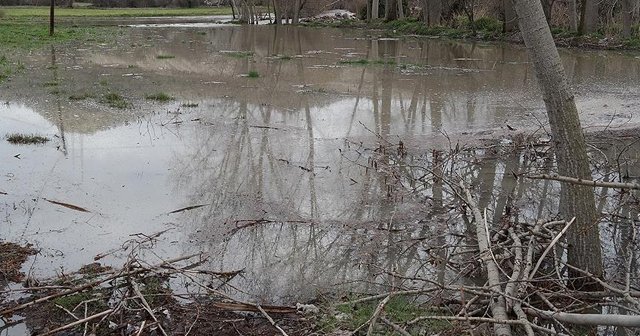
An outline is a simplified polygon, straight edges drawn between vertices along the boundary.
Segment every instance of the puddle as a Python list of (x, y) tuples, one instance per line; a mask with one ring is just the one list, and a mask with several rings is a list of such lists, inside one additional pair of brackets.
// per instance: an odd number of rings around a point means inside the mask
[[(98, 46), (81, 45), (41, 50), (20, 56), (27, 70), (0, 88), (0, 135), (17, 132), (42, 134), (54, 140), (42, 146), (16, 146), (0, 141), (0, 192), (2, 240), (32, 243), (43, 251), (33, 262), (32, 274), (48, 278), (63, 269), (76, 269), (91, 262), (94, 256), (121, 246), (135, 234), (168, 230), (153, 252), (161, 256), (174, 256), (202, 250), (212, 253), (211, 268), (217, 271), (245, 269), (245, 281), (237, 286), (261, 302), (300, 302), (336, 288), (372, 290), (385, 281), (377, 265), (397, 266), (399, 271), (427, 276), (434, 270), (414, 264), (427, 252), (414, 241), (443, 244), (435, 238), (448, 229), (464, 230), (445, 220), (438, 225), (422, 225), (433, 209), (426, 196), (400, 192), (387, 182), (387, 174), (368, 164), (366, 150), (384, 143), (399, 144), (418, 158), (434, 148), (447, 149), (461, 136), (473, 141), (505, 135), (513, 129), (534, 131), (545, 127), (545, 113), (524, 48), (512, 45), (476, 44), (442, 40), (384, 39), (359, 31), (266, 26), (230, 26), (196, 22), (193, 26), (123, 28), (118, 43)], [(640, 63), (632, 53), (561, 51), (574, 88), (585, 127), (635, 127), (639, 121)], [(517, 160), (492, 165), (477, 176), (506, 176)], [(118, 93), (130, 105), (124, 109), (108, 107), (103, 101), (106, 93)], [(147, 95), (165, 92), (176, 100), (164, 103), (148, 100)], [(103, 261), (116, 264), (121, 256), (115, 253)], [(362, 58), (361, 64), (344, 62)], [(45, 84), (55, 81), (56, 91)], [(379, 282), (362, 284), (363, 278)]]

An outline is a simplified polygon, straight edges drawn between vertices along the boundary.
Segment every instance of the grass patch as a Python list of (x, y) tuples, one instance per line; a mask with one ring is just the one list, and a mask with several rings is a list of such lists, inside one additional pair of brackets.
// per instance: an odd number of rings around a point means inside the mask
[(253, 70), (248, 72), (247, 77), (252, 78), (259, 78), (260, 76), (260, 75), (257, 71)]
[[(98, 8), (56, 8), (55, 13), (57, 17), (146, 17), (169, 16), (190, 16), (223, 15), (231, 15), (232, 11), (230, 7), (202, 7), (198, 8), (108, 8), (104, 9)], [(0, 11), (4, 11), (7, 17), (49, 17), (49, 6), (22, 6), (20, 7), (6, 7), (0, 8)]]
[(54, 303), (67, 309), (68, 310), (72, 310), (78, 305), (83, 302), (92, 299), (91, 294), (86, 292), (65, 296), (54, 299)]
[(130, 103), (125, 100), (125, 98), (120, 95), (116, 93), (108, 93), (103, 96), (102, 102), (109, 106), (109, 107), (122, 109), (130, 107)]
[(78, 101), (85, 100), (89, 98), (93, 98), (95, 96), (91, 94), (84, 92), (86, 93), (76, 93), (69, 96), (69, 100), (74, 101)]
[(7, 135), (6, 139), (9, 143), (19, 145), (33, 145), (44, 144), (50, 141), (50, 139), (46, 137), (32, 134), (29, 135), (25, 134), (15, 133), (13, 134)]
[(43, 83), (43, 86), (48, 87), (56, 87), (60, 84), (56, 81), (51, 81)]
[(4, 48), (33, 49), (39, 48), (47, 45), (67, 42), (72, 41), (107, 40), (113, 31), (113, 27), (77, 27), (57, 26), (54, 36), (49, 36), (49, 31), (48, 24), (44, 21), (40, 21), (28, 18), (21, 18), (13, 19), (10, 17), (0, 21), (0, 45)]
[(369, 65), (395, 65), (396, 63), (395, 61), (391, 60), (374, 60), (362, 59), (359, 59), (355, 60), (344, 60), (339, 62), (340, 64), (355, 65), (360, 65), (364, 66)]
[(199, 106), (199, 104), (197, 103), (184, 103), (180, 106), (186, 108), (195, 108)]
[(221, 51), (221, 53), (230, 57), (237, 58), (246, 58), (251, 57), (255, 54), (253, 52), (249, 51)]
[[(378, 302), (368, 302), (363, 303), (350, 305), (338, 305), (333, 313), (326, 314), (319, 323), (324, 332), (329, 332), (338, 329), (354, 330), (369, 320), (376, 308)], [(414, 301), (408, 299), (404, 297), (393, 297), (386, 305), (384, 309), (385, 316), (396, 323), (403, 324), (420, 316), (433, 315), (440, 315), (441, 313), (431, 311), (422, 307)], [(432, 320), (432, 321), (427, 320), (412, 327), (416, 330), (406, 330), (413, 334), (437, 334), (453, 328), (452, 324), (447, 321)], [(385, 333), (376, 333), (376, 335), (392, 335), (393, 331), (390, 329)]]
[(173, 59), (176, 57), (172, 55), (164, 55), (160, 54), (162, 55), (157, 55), (156, 58), (159, 59)]
[(159, 92), (159, 93), (150, 94), (145, 97), (148, 100), (152, 100), (160, 102), (166, 102), (174, 100), (175, 98), (163, 92)]

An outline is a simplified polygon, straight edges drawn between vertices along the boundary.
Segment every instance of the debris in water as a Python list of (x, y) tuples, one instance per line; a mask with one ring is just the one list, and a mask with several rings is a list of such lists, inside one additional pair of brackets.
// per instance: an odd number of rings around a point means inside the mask
[(190, 206), (172, 211), (167, 214), (173, 214), (196, 209), (206, 206), (210, 204), (201, 204), (203, 205), (198, 205)]
[(50, 200), (45, 198), (44, 200), (50, 203), (65, 207), (73, 210), (88, 213), (92, 212), (86, 209), (72, 204)]

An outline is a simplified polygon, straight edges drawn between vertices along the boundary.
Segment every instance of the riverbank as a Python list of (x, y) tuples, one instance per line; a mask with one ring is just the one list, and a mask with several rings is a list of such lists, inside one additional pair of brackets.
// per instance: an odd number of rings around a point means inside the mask
[[(453, 27), (440, 26), (428, 27), (421, 21), (414, 18), (399, 20), (386, 22), (382, 21), (367, 22), (359, 20), (311, 21), (302, 24), (311, 27), (323, 27), (346, 28), (381, 30), (389, 36), (405, 36), (409, 35), (416, 36), (482, 41), (497, 41), (522, 44), (523, 40), (518, 32), (510, 33), (502, 33), (502, 22), (489, 18), (481, 18), (475, 21), (473, 30), (468, 21), (456, 22)], [(580, 36), (573, 32), (559, 28), (551, 28), (557, 45), (563, 47), (599, 50), (640, 50), (640, 35), (629, 39), (622, 39), (618, 37), (598, 34)]]
[[(183, 16), (201, 16), (224, 15), (232, 15), (232, 9), (229, 7), (208, 7), (186, 8), (89, 8), (68, 8), (56, 8), (55, 13), (56, 17), (160, 17)], [(5, 18), (9, 19), (19, 17), (49, 17), (49, 7), (45, 6), (21, 6), (19, 7), (0, 7), (0, 12), (4, 12)]]

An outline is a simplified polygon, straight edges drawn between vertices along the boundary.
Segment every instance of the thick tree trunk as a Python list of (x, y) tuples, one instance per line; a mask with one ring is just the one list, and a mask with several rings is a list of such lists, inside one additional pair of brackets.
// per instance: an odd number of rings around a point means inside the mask
[(277, 0), (273, 0), (272, 2), (274, 15), (274, 22), (277, 26), (278, 25), (282, 24), (282, 17), (279, 4)]
[(372, 0), (371, 18), (372, 20), (376, 20), (379, 19), (379, 0)]
[(552, 13), (553, 5), (555, 1), (553, 0), (541, 0), (545, 16), (548, 24), (552, 23), (551, 22), (552, 17)]
[(504, 21), (503, 26), (503, 32), (506, 33), (515, 31), (517, 27), (518, 22), (517, 20), (517, 16), (514, 9), (512, 0), (503, 0)]
[(582, 4), (580, 24), (578, 32), (581, 34), (588, 34), (592, 33), (596, 31), (598, 27), (599, 3), (600, 0), (582, 0)]
[[(527, 0), (514, 0), (515, 6), (519, 19), (520, 28), (531, 59), (534, 64), (536, 73), (546, 107), (551, 129), (559, 174), (584, 179), (592, 179), (586, 148), (586, 144), (582, 130), (576, 105), (557, 49), (554, 42), (540, 2)], [(562, 184), (560, 206), (561, 215), (568, 220), (575, 217), (575, 222), (568, 231), (568, 263), (578, 268), (586, 270), (600, 278), (603, 274), (602, 255), (593, 188), (566, 183)], [(569, 276), (582, 280), (573, 280), (571, 284), (576, 288), (585, 289), (598, 288), (596, 283), (584, 278), (584, 274), (569, 270)]]
[(634, 9), (634, 5), (633, 0), (622, 0), (622, 24), (623, 22), (622, 37), (624, 38), (628, 38), (632, 36), (633, 14)]

